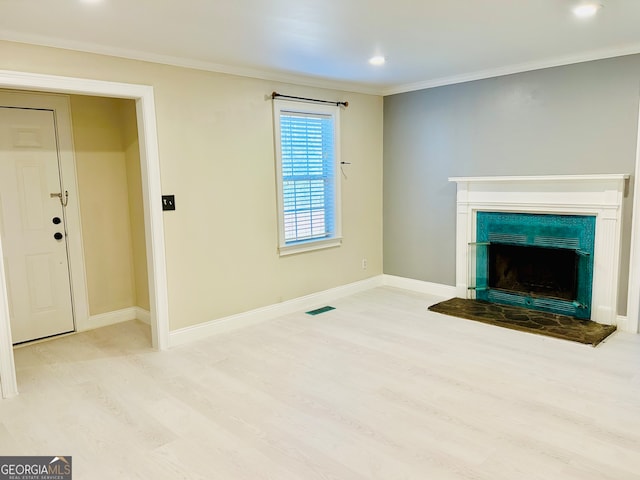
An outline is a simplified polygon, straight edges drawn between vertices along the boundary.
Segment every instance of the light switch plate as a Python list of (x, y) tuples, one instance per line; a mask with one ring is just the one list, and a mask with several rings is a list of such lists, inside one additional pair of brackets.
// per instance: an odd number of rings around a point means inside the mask
[(173, 195), (163, 195), (162, 198), (162, 207), (163, 211), (175, 210), (175, 196)]

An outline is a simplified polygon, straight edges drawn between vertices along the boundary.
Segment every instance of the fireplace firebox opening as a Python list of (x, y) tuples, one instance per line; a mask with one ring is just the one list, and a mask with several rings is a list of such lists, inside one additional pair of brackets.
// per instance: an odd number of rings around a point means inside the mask
[(554, 298), (572, 301), (577, 299), (578, 255), (574, 250), (520, 245), (500, 244), (489, 244), (489, 287), (512, 292), (519, 292), (530, 295)]

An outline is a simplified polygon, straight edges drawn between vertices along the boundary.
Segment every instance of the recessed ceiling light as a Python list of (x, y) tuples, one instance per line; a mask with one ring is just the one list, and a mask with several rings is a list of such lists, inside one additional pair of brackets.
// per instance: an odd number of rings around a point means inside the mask
[(380, 66), (383, 65), (386, 61), (385, 57), (380, 55), (376, 56), (375, 56), (369, 59), (369, 63), (372, 65), (376, 66)]
[(602, 8), (602, 4), (597, 2), (591, 2), (587, 3), (583, 3), (573, 8), (574, 15), (580, 18), (586, 18), (593, 17), (597, 13), (600, 8)]

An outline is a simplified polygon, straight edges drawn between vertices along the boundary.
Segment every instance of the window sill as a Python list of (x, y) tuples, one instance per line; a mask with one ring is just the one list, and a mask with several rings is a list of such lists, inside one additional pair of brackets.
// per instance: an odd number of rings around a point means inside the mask
[(335, 238), (297, 243), (290, 245), (284, 245), (279, 247), (279, 252), (280, 256), (284, 256), (311, 251), (329, 248), (337, 247), (341, 245), (341, 238)]

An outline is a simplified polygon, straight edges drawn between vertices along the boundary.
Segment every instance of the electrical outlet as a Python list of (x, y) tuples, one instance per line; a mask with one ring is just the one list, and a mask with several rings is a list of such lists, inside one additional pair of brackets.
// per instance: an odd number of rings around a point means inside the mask
[(363, 258), (362, 261), (362, 269), (365, 270), (366, 270), (368, 266), (368, 262), (366, 258)]

